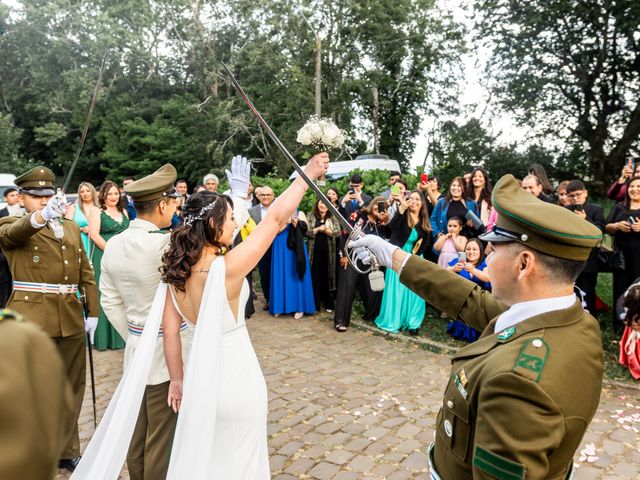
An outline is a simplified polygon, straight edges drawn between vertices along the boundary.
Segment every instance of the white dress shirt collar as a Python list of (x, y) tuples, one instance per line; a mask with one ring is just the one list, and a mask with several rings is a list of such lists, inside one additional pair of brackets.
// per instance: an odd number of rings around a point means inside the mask
[(499, 332), (507, 328), (515, 325), (523, 321), (538, 315), (549, 312), (559, 310), (563, 310), (573, 306), (577, 299), (576, 295), (572, 293), (571, 295), (542, 299), (522, 302), (514, 304), (506, 311), (499, 316), (495, 326), (495, 332)]

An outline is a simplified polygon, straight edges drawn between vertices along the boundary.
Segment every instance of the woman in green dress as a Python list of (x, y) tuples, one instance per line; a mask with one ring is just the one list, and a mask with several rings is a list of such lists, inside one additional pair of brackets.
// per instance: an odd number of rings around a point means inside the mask
[[(89, 219), (90, 237), (95, 246), (92, 260), (96, 282), (99, 286), (101, 261), (106, 244), (110, 238), (128, 228), (129, 222), (124, 199), (117, 185), (110, 181), (106, 181), (101, 187), (98, 198), (100, 208), (92, 212)], [(99, 350), (124, 348), (125, 342), (109, 322), (101, 307), (94, 342), (95, 347)]]
[[(424, 199), (420, 192), (414, 190), (407, 199), (403, 194), (391, 194), (392, 200), (398, 203), (398, 209), (388, 224), (390, 232), (390, 243), (399, 247), (404, 251), (420, 256), (431, 247), (431, 227)], [(376, 325), (383, 330), (395, 333), (401, 330), (407, 330), (412, 336), (417, 334), (425, 315), (425, 301), (400, 282), (398, 274), (393, 269), (387, 269), (385, 275), (385, 285), (380, 313), (375, 320)]]

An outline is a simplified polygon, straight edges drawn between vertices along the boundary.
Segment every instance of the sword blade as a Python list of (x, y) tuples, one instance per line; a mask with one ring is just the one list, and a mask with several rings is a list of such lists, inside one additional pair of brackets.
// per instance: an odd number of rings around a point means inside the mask
[(341, 225), (348, 233), (352, 232), (353, 228), (315, 183), (308, 177), (292, 155), (287, 149), (270, 127), (248, 97), (236, 79), (231, 71), (225, 63), (221, 62), (231, 80), (232, 84), (256, 118), (259, 123), (281, 152), (293, 166), (297, 172), (314, 192), (317, 197), (324, 202), (328, 209)]

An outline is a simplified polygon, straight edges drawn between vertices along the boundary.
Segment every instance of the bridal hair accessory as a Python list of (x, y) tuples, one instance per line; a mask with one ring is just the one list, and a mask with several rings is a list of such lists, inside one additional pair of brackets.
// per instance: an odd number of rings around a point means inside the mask
[(320, 152), (328, 152), (335, 149), (340, 149), (344, 143), (346, 138), (346, 132), (337, 127), (330, 119), (322, 118), (312, 115), (302, 128), (297, 132), (297, 141), (305, 147), (305, 153), (302, 158), (307, 159)]
[(193, 222), (198, 220), (202, 220), (204, 214), (209, 210), (213, 209), (220, 196), (218, 196), (214, 201), (209, 204), (202, 207), (197, 215), (188, 215), (184, 217), (184, 224), (188, 226), (192, 226)]

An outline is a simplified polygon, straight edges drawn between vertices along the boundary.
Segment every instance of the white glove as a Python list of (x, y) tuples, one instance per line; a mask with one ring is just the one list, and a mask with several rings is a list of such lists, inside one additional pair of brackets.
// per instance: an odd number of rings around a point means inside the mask
[(353, 249), (358, 259), (363, 263), (367, 265), (371, 263), (371, 256), (374, 255), (380, 265), (388, 268), (392, 268), (392, 260), (394, 251), (400, 247), (393, 245), (379, 237), (374, 235), (365, 235), (365, 236), (349, 243), (348, 247)]
[(56, 218), (60, 218), (64, 215), (66, 208), (66, 198), (62, 195), (56, 195), (50, 198), (46, 206), (42, 209), (41, 214), (44, 220), (47, 222)]
[(92, 345), (94, 342), (94, 337), (98, 322), (98, 317), (87, 317), (85, 321), (85, 331), (89, 333), (90, 341)]
[(235, 197), (246, 198), (248, 192), (250, 180), (251, 165), (247, 158), (239, 155), (233, 157), (231, 163), (231, 171), (225, 170), (226, 175), (230, 186), (231, 196)]

